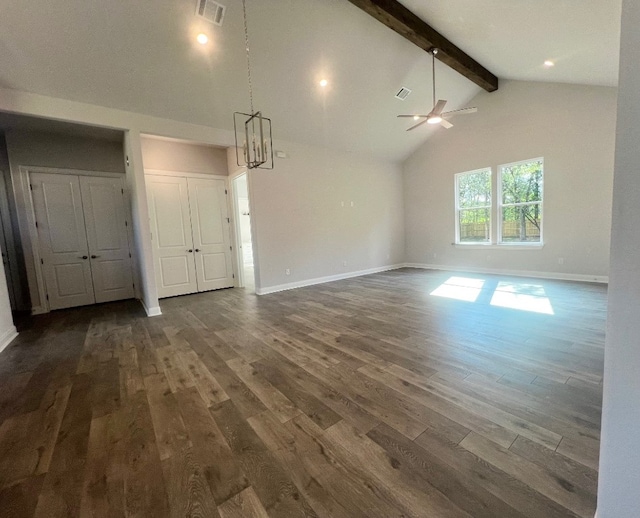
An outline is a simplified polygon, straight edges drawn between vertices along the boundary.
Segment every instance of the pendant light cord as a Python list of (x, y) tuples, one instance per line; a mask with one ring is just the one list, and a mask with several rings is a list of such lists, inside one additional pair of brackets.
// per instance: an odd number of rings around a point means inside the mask
[(248, 84), (249, 88), (250, 106), (252, 116), (254, 113), (252, 82), (251, 72), (250, 57), (249, 38), (248, 31), (247, 16), (246, 7), (246, 0), (242, 0), (243, 12), (244, 25), (245, 39), (246, 50), (247, 64)]

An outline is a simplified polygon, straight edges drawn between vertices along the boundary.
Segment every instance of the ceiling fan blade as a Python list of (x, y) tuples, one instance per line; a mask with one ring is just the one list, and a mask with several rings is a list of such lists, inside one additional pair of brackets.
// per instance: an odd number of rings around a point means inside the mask
[(442, 112), (447, 102), (446, 100), (438, 100), (438, 101), (433, 108), (430, 114), (430, 115), (434, 115), (439, 116)]
[(409, 131), (410, 131), (424, 124), (429, 120), (425, 118), (424, 120), (406, 130)]
[(447, 129), (453, 127), (453, 124), (446, 120), (447, 119), (442, 119), (442, 121), (440, 123), (441, 126)]
[(421, 118), (428, 117), (428, 115), (422, 115), (416, 114), (414, 115), (397, 115), (398, 118), (412, 118), (417, 117)]
[(454, 115), (465, 114), (476, 113), (477, 111), (477, 107), (467, 107), (469, 108), (465, 108), (442, 113), (441, 116), (446, 117), (452, 116)]

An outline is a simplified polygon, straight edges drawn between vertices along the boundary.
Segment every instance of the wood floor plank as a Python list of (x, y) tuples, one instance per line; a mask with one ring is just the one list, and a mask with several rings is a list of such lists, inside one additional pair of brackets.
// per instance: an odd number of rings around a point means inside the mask
[(260, 501), (253, 488), (249, 487), (225, 502), (219, 509), (221, 518), (270, 518)]
[(577, 515), (554, 501), (542, 495), (528, 485), (506, 473), (461, 446), (448, 443), (441, 438), (426, 431), (416, 439), (416, 443), (437, 457), (456, 471), (471, 477), (478, 486), (502, 500), (521, 513), (530, 518), (559, 518), (576, 517)]
[(321, 487), (326, 487), (333, 497), (348, 513), (349, 517), (406, 517), (406, 510), (369, 470), (362, 470), (361, 466), (352, 464), (349, 459), (335, 451), (335, 447), (324, 434), (324, 431), (306, 416), (300, 416), (284, 424), (294, 439), (292, 447), (305, 468)]
[(242, 468), (270, 517), (308, 516), (313, 517), (317, 516), (277, 461), (236, 408), (230, 399), (213, 407), (210, 410), (217, 424), (227, 440), (231, 449), (236, 456)]
[(455, 505), (477, 518), (514, 517), (523, 518), (525, 515), (517, 511), (495, 495), (480, 488), (471, 477), (463, 473), (456, 472), (448, 465), (415, 443), (385, 424), (381, 424), (366, 435), (387, 451), (393, 468), (402, 471), (411, 483), (422, 485), (428, 484), (437, 489)]
[(267, 412), (264, 412), (248, 419), (249, 423), (256, 433), (285, 469), (298, 489), (304, 496), (319, 516), (343, 517), (347, 518), (365, 515), (352, 507), (345, 508), (333, 495), (330, 487), (325, 487), (321, 477), (314, 476), (305, 465), (305, 450), (296, 444), (296, 438), (286, 427)]
[(78, 516), (81, 505), (82, 492), (92, 414), (91, 376), (86, 374), (79, 374), (73, 377), (71, 390), (57, 438), (51, 461), (42, 486), (35, 516)]
[(202, 362), (196, 352), (192, 351), (188, 353), (178, 353), (187, 371), (200, 395), (208, 406), (214, 405), (229, 399), (229, 396), (224, 389), (212, 374)]
[(155, 439), (161, 461), (165, 460), (174, 455), (178, 455), (192, 447), (176, 400), (170, 389), (168, 381), (164, 374), (156, 374), (145, 377), (146, 396), (151, 414)]
[(162, 470), (149, 407), (145, 394), (139, 393), (130, 403), (120, 409), (116, 413), (117, 426), (125, 432), (122, 447), (125, 472), (124, 482), (125, 492), (125, 511), (128, 516), (147, 516), (151, 515), (160, 516), (168, 514), (169, 508), (166, 490), (162, 476)]
[(587, 467), (557, 452), (553, 451), (523, 437), (519, 436), (509, 449), (521, 457), (525, 458), (554, 473), (558, 478), (567, 481), (566, 486), (573, 485), (581, 487), (590, 495), (596, 495), (598, 475), (597, 471)]
[(285, 422), (301, 413), (301, 410), (296, 406), (270, 383), (265, 379), (248, 363), (243, 359), (238, 358), (226, 362), (238, 376), (250, 389), (281, 422)]
[(427, 484), (420, 487), (395, 466), (391, 456), (382, 448), (368, 437), (361, 434), (344, 422), (340, 422), (327, 429), (325, 434), (329, 441), (352, 463), (356, 464), (363, 470), (370, 470), (386, 489), (405, 505), (408, 516), (415, 516), (423, 513), (428, 516), (471, 518), (472, 516), (457, 506), (431, 485)]
[(202, 362), (210, 373), (242, 414), (246, 418), (266, 410), (265, 406), (259, 399), (238, 377), (230, 368), (222, 358), (207, 344), (200, 340), (187, 337), (187, 339)]
[[(45, 517), (204, 516), (315, 516), (331, 518), (450, 517), (567, 518), (594, 515), (596, 502), (607, 290), (603, 285), (426, 270), (400, 269), (257, 297), (243, 289), (220, 290), (161, 300), (163, 315), (148, 319), (137, 301), (123, 301), (23, 317), (18, 338), (0, 354), (0, 515)], [(552, 316), (490, 305), (493, 294), (499, 287), (544, 293), (555, 310)], [(442, 284), (467, 283), (469, 278), (482, 280), (483, 287), (475, 303), (431, 295)]]
[(217, 518), (219, 514), (208, 483), (205, 478), (200, 460), (197, 454), (189, 445), (178, 451), (162, 461), (162, 467), (165, 485), (167, 492), (170, 517), (180, 518), (186, 516), (196, 518)]
[[(81, 502), (81, 516), (93, 516), (97, 517), (120, 516), (125, 516), (124, 457), (124, 449), (125, 431), (119, 428), (119, 423), (114, 414), (107, 414), (92, 420), (90, 431)], [(43, 516), (46, 516), (46, 510), (43, 506)]]
[(464, 448), (519, 480), (524, 481), (535, 490), (584, 518), (591, 518), (592, 511), (595, 505), (595, 497), (591, 502), (587, 492), (563, 479), (552, 474), (547, 470), (514, 454), (507, 450), (498, 446), (479, 435), (472, 432), (459, 445)]
[(275, 366), (265, 361), (258, 361), (253, 364), (254, 369), (262, 375), (300, 409), (322, 428), (326, 428), (339, 421), (341, 417), (315, 397), (285, 375)]
[(38, 475), (27, 478), (23, 481), (0, 490), (0, 508), (3, 518), (24, 518), (34, 516), (36, 506), (38, 502), (38, 499), (44, 479), (44, 475)]
[(199, 396), (196, 389), (193, 388), (187, 391), (180, 391), (175, 396), (178, 402), (183, 421), (191, 442), (193, 451), (200, 464), (211, 493), (216, 503), (220, 504), (237, 494), (249, 486), (249, 482), (237, 459), (231, 450), (226, 440), (205, 404)]
[(351, 399), (328, 384), (309, 374), (306, 370), (274, 351), (270, 351), (266, 356), (264, 361), (271, 362), (279, 368), (289, 378), (297, 383), (306, 391), (314, 396), (344, 419), (362, 432), (366, 432), (379, 424), (379, 420), (365, 410)]

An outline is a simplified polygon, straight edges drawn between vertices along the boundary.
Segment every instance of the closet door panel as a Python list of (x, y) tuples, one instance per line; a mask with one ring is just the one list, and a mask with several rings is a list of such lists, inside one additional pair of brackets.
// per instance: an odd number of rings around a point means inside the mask
[(199, 291), (205, 291), (230, 287), (234, 285), (232, 261), (230, 243), (230, 233), (225, 180), (216, 179), (202, 179), (188, 178), (188, 184), (193, 238), (194, 242), (196, 271)]
[(194, 258), (188, 187), (187, 178), (152, 175), (147, 175), (146, 179), (152, 232), (152, 238), (158, 294), (160, 298), (197, 292), (198, 288)]
[(49, 299), (49, 307), (53, 310), (95, 303), (89, 258), (89, 254), (79, 180), (75, 175), (31, 173), (30, 177), (41, 259), (46, 291)]
[(81, 176), (80, 181), (88, 244), (89, 248), (93, 283), (96, 302), (103, 302), (133, 298), (134, 296), (130, 254), (127, 232), (122, 178), (116, 178)]

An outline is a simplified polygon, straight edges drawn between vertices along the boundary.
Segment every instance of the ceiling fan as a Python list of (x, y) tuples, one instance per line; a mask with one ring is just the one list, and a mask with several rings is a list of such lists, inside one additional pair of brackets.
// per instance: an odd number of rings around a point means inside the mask
[(432, 80), (433, 106), (432, 110), (426, 115), (415, 114), (407, 115), (398, 115), (399, 118), (412, 118), (417, 121), (421, 119), (424, 119), (408, 129), (410, 131), (426, 123), (431, 124), (439, 124), (448, 130), (454, 125), (447, 120), (451, 116), (478, 112), (476, 107), (470, 107), (457, 110), (453, 110), (448, 112), (443, 112), (445, 106), (447, 102), (446, 100), (438, 100), (436, 104), (435, 87), (435, 56), (439, 50), (434, 48), (429, 51), (432, 56)]

